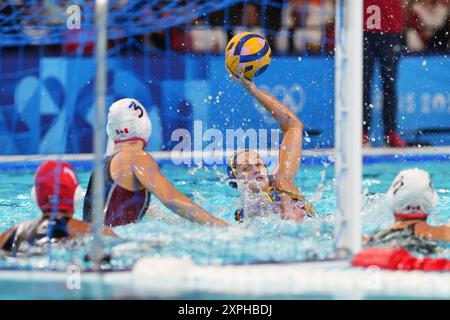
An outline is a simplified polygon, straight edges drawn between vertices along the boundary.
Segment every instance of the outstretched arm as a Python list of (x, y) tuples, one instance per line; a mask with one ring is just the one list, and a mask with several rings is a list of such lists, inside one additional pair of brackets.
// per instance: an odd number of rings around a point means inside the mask
[(427, 225), (425, 222), (416, 224), (415, 229), (415, 235), (421, 237), (430, 238), (434, 240), (450, 242), (450, 225), (434, 226)]
[(137, 156), (134, 172), (137, 178), (143, 186), (153, 194), (168, 208), (177, 214), (191, 221), (197, 222), (197, 223), (223, 227), (228, 226), (228, 223), (211, 215), (201, 207), (190, 199), (176, 190), (160, 171), (158, 165), (155, 160), (151, 158), (148, 154), (144, 154)]
[(231, 77), (254, 97), (260, 102), (260, 103), (272, 116), (276, 120), (283, 132), (283, 139), (280, 147), (279, 164), (278, 170), (275, 174), (275, 179), (292, 182), (294, 179), (299, 169), (300, 165), (302, 150), (302, 144), (303, 124), (301, 121), (293, 111), (274, 97), (263, 90), (257, 88), (253, 82), (243, 77), (237, 77), (233, 75)]

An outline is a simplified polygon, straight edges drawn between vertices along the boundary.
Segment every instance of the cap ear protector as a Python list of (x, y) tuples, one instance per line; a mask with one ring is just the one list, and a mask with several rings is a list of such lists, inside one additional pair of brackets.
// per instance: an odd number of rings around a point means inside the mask
[(235, 151), (231, 157), (229, 158), (229, 162), (227, 166), (227, 172), (228, 176), (227, 181), (228, 179), (228, 184), (233, 188), (237, 189), (238, 185), (236, 180), (237, 178), (236, 165), (237, 157), (239, 153), (239, 151)]
[(112, 155), (114, 152), (114, 148), (115, 144), (113, 140), (112, 139), (108, 137), (107, 142), (106, 150), (105, 155), (106, 157)]

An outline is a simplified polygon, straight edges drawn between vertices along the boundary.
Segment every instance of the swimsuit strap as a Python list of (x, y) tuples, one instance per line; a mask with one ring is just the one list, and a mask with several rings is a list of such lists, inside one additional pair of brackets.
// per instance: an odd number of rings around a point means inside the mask
[(265, 195), (268, 196), (272, 199), (272, 203), (274, 201), (272, 196), (268, 195), (273, 192), (277, 192), (282, 193), (288, 195), (291, 199), (295, 201), (299, 201), (303, 203), (303, 209), (307, 211), (312, 214), (317, 215), (317, 212), (313, 206), (309, 203), (305, 197), (299, 194), (295, 193), (282, 189), (278, 189), (274, 187), (271, 188), (273, 189), (268, 192), (270, 193)]
[(439, 248), (437, 242), (433, 240), (429, 240), (425, 238), (415, 236), (415, 227), (418, 222), (416, 222), (409, 225), (404, 228), (396, 228), (398, 229), (391, 228), (387, 230), (381, 231), (375, 234), (368, 237), (367, 245), (376, 245), (383, 244), (384, 246), (395, 247), (401, 247), (411, 251), (416, 251), (427, 255), (435, 253), (438, 248)]
[(273, 203), (274, 201), (274, 200), (270, 195), (270, 193), (271, 191), (267, 192), (264, 192), (265, 197), (269, 200), (270, 203)]
[[(373, 235), (369, 236), (369, 241), (381, 241), (386, 237), (393, 234), (399, 233), (404, 233), (403, 236), (415, 236), (415, 226), (418, 222), (411, 224), (404, 228), (392, 228), (385, 230), (379, 232)], [(406, 234), (407, 231), (409, 231), (409, 234)]]
[(114, 153), (105, 158), (105, 169), (106, 177), (110, 182), (114, 182), (114, 181), (111, 175), (110, 169), (111, 163), (114, 157), (115, 156), (122, 151), (118, 151)]
[(9, 237), (1, 249), (7, 251), (13, 250), (12, 249), (14, 245), (15, 240), (17, 231), (17, 226), (14, 226), (11, 232)]

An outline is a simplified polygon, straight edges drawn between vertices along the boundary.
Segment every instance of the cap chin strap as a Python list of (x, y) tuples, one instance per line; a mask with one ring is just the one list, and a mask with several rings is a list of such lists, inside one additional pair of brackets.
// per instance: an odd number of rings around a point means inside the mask
[(144, 144), (144, 148), (146, 147), (148, 142), (141, 138), (137, 137), (135, 137), (131, 138), (122, 140), (115, 140), (114, 143), (117, 144), (126, 142), (135, 141), (142, 141)]
[(235, 166), (236, 166), (237, 156), (239, 151), (235, 151), (231, 157), (229, 158), (230, 162), (230, 167), (233, 174), (235, 178), (237, 178), (237, 174)]
[(394, 213), (394, 215), (396, 218), (411, 219), (422, 219), (427, 218), (429, 214), (427, 213)]

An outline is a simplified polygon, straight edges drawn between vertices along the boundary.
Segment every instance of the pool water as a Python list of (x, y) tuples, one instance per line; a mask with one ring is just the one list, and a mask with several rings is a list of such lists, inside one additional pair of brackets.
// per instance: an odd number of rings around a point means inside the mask
[[(234, 212), (239, 206), (239, 193), (224, 182), (225, 168), (221, 166), (211, 167), (191, 168), (166, 164), (162, 165), (162, 171), (175, 186), (211, 213), (231, 223), (232, 227), (224, 229), (201, 226), (187, 221), (173, 214), (161, 205), (157, 199), (152, 198), (151, 215), (145, 216), (142, 222), (115, 228), (121, 239), (105, 239), (105, 251), (111, 255), (110, 264), (104, 265), (106, 269), (117, 270), (130, 269), (137, 260), (144, 256), (154, 256), (187, 257), (199, 264), (249, 264), (267, 262), (283, 262), (330, 258), (333, 253), (335, 199), (334, 188), (334, 166), (328, 161), (316, 161), (310, 164), (304, 164), (296, 180), (305, 195), (315, 206), (321, 217), (307, 220), (302, 224), (282, 220), (275, 216), (257, 218), (249, 223), (237, 224), (234, 220)], [(363, 189), (363, 231), (366, 235), (391, 225), (393, 219), (384, 200), (384, 194), (393, 179), (400, 170), (413, 167), (419, 167), (429, 171), (440, 199), (434, 214), (429, 217), (430, 224), (447, 224), (450, 217), (450, 183), (446, 173), (450, 172), (450, 161), (414, 163), (397, 162), (364, 164)], [(33, 182), (34, 168), (21, 168), (15, 165), (15, 169), (0, 169), (0, 233), (22, 220), (36, 218), (41, 214), (30, 199), (30, 191)], [(52, 245), (46, 254), (28, 257), (0, 258), (0, 268), (39, 269), (66, 270), (69, 265), (75, 264), (86, 270), (91, 267), (90, 262), (84, 260), (92, 245), (92, 239), (87, 237), (70, 242), (66, 245)], [(90, 172), (84, 166), (76, 166), (82, 186), (86, 188)], [(449, 246), (444, 244), (439, 255), (450, 258)], [(75, 217), (82, 219), (82, 203), (77, 205)]]

